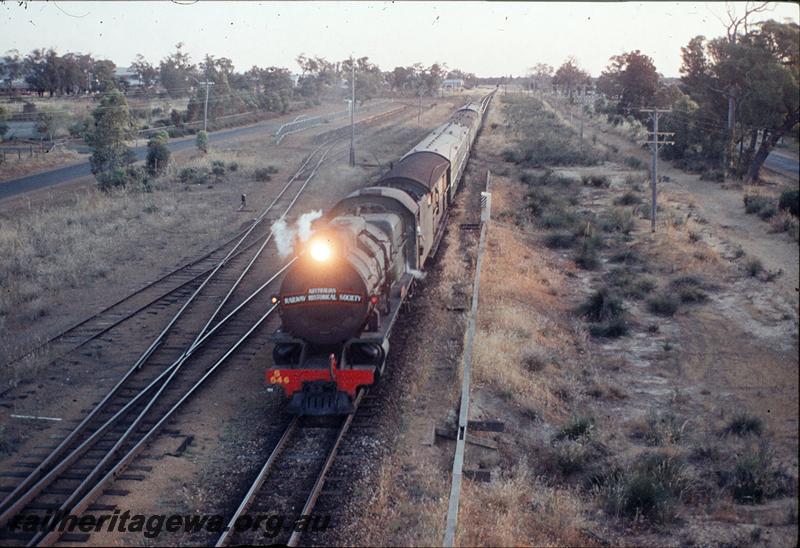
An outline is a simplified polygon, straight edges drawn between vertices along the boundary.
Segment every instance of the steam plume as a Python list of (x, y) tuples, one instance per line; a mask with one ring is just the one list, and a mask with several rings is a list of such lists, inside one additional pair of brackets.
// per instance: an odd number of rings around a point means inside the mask
[(272, 225), (271, 230), (276, 243), (278, 252), (281, 258), (285, 258), (291, 254), (293, 250), (295, 237), (302, 242), (306, 241), (312, 236), (311, 223), (322, 216), (322, 210), (315, 210), (304, 214), (299, 217), (292, 227), (283, 217), (279, 219)]

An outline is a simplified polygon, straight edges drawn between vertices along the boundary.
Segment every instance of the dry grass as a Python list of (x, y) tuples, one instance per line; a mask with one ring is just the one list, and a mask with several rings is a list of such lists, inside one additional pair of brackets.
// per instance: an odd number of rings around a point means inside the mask
[(534, 408), (539, 412), (558, 413), (564, 402), (554, 395), (555, 388), (549, 365), (538, 373), (532, 375), (525, 358), (529, 353), (534, 352), (555, 358), (567, 344), (572, 335), (557, 319), (562, 306), (554, 295), (561, 287), (563, 274), (538, 260), (533, 243), (528, 244), (520, 240), (512, 229), (491, 224), (482, 275), (482, 288), (478, 328), (474, 349), (474, 379), (477, 385), (487, 385), (510, 394), (511, 398), (521, 406)]
[(6, 162), (2, 163), (2, 158), (0, 158), (0, 182), (14, 179), (45, 170), (76, 162), (87, 158), (87, 155), (68, 150), (55, 150), (48, 153), (39, 153), (31, 157), (23, 150), (21, 159), (16, 152), (6, 151)]
[(463, 546), (591, 546), (596, 544), (583, 533), (584, 522), (581, 517), (586, 510), (574, 490), (550, 486), (541, 478), (533, 477), (526, 464), (520, 464), (505, 478), (489, 484), (467, 483), (464, 488), (459, 519), (462, 525), (457, 536), (457, 544)]
[[(176, 265), (186, 253), (180, 242), (184, 240), (213, 242), (222, 238), (222, 230), (234, 209), (228, 206), (221, 215), (219, 201), (226, 193), (223, 188), (211, 193), (204, 187), (202, 192), (171, 182), (177, 167), (172, 166), (165, 176), (155, 183), (153, 191), (124, 190), (107, 193), (95, 190), (77, 193), (70, 199), (29, 209), (19, 209), (0, 217), (0, 297), (0, 329), (23, 330), (56, 312), (53, 296), (65, 290), (99, 291), (120, 281), (120, 276), (129, 276), (128, 265), (137, 264), (137, 258), (174, 246), (175, 253), (169, 261)], [(248, 161), (229, 152), (191, 160), (191, 164), (208, 164), (216, 158), (235, 159), (241, 166), (237, 172), (225, 176), (225, 184), (248, 177), (251, 162), (254, 166), (261, 160)], [(0, 343), (0, 363), (4, 363), (23, 349), (10, 336)], [(22, 341), (25, 347), (31, 346), (29, 341)]]

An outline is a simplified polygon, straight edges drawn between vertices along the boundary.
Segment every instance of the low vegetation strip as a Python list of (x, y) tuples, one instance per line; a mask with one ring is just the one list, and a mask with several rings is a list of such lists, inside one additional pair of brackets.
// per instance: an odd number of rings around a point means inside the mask
[[(517, 96), (502, 98), (505, 128), (482, 141), (503, 161), (493, 195), (498, 221), (490, 230), (476, 359), (476, 397), (485, 413), (504, 417), (514, 430), (501, 444), (491, 484), (467, 484), (461, 520), (466, 526), (459, 539), (464, 544), (586, 545), (699, 539), (715, 527), (718, 513), (731, 512), (737, 525), (723, 536), (732, 540), (748, 534), (747, 518), (732, 507), (776, 501), (775, 530), (795, 519), (790, 497), (798, 482), (760, 417), (718, 402), (720, 415), (697, 411), (699, 401), (685, 390), (711, 394), (716, 387), (686, 385), (680, 366), (687, 337), (678, 336), (682, 325), (696, 326), (708, 307), (730, 297), (725, 283), (741, 278), (748, 259), (736, 254), (729, 265), (708, 242), (713, 239), (694, 211), (687, 215), (667, 200), (659, 204), (658, 234), (650, 236), (648, 196), (643, 192), (647, 176), (623, 155), (594, 151), (590, 136), (583, 142), (562, 119), (542, 114), (546, 109), (536, 98)], [(562, 150), (537, 157), (536, 135), (561, 135)], [(674, 387), (669, 390), (648, 387), (650, 382)], [(495, 508), (500, 517), (482, 515)], [(484, 455), (482, 462), (491, 469), (491, 459)]]

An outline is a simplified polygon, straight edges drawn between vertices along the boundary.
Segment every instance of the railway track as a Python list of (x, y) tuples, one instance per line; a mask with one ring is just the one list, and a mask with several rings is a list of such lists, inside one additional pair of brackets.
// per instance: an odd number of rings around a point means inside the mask
[[(331, 154), (341, 136), (333, 130), (330, 145), (317, 147), (252, 226), (210, 253), (162, 278), (132, 296), (112, 305), (108, 310), (126, 306), (131, 310), (113, 315), (106, 314), (103, 322), (81, 337), (77, 332), (62, 334), (62, 341), (69, 345), (69, 335), (75, 336), (73, 348), (84, 344), (148, 307), (146, 290), (160, 291), (159, 284), (179, 273), (177, 284), (166, 293), (173, 301), (180, 298), (178, 291), (192, 292), (189, 298), (161, 333), (117, 384), (61, 442), (44, 453), (30, 456), (42, 461), (21, 461), (15, 464), (24, 471), (5, 475), (23, 478), (16, 486), (0, 485), (0, 528), (18, 516), (46, 518), (48, 514), (78, 514), (91, 508), (92, 503), (117, 478), (125, 478), (125, 470), (137, 455), (181, 406), (224, 363), (233, 359), (249, 359), (255, 352), (242, 350), (249, 337), (265, 327), (264, 323), (274, 310), (265, 291), (289, 265), (282, 267), (252, 292), (243, 292), (240, 284), (272, 237), (267, 230), (254, 230), (288, 214), (325, 160), (343, 155), (345, 151)], [(36, 531), (28, 532), (3, 528), (0, 532), (0, 544), (50, 545), (61, 537), (61, 532)], [(87, 330), (102, 313), (72, 328)], [(86, 540), (88, 534), (72, 534), (65, 539), (74, 541)], [(177, 321), (190, 308), (194, 319), (188, 322)], [(202, 328), (197, 329), (197, 316), (208, 318)], [(251, 257), (245, 253), (257, 246), (258, 250)], [(255, 323), (247, 322), (248, 317), (258, 317)], [(224, 257), (213, 266), (214, 260), (224, 253)], [(385, 115), (376, 115), (375, 120), (385, 120)], [(300, 189), (286, 193), (294, 185)], [(149, 303), (163, 300), (163, 295)]]
[[(112, 389), (60, 443), (43, 453), (29, 456), (14, 465), (20, 471), (3, 475), (22, 478), (18, 485), (0, 485), (0, 544), (51, 545), (62, 536), (60, 532), (12, 530), (4, 526), (19, 516), (44, 518), (49, 514), (79, 514), (91, 508), (94, 501), (118, 478), (126, 479), (126, 468), (175, 413), (222, 364), (234, 359), (250, 359), (255, 352), (244, 350), (249, 337), (262, 329), (274, 309), (265, 290), (273, 284), (288, 265), (278, 270), (253, 291), (244, 292), (240, 284), (272, 238), (268, 230), (255, 230), (287, 214), (325, 161), (346, 154), (344, 150), (331, 154), (341, 136), (335, 129), (331, 134), (332, 144), (315, 149), (270, 205), (249, 228), (211, 252), (163, 277), (56, 338), (66, 347), (65, 354), (96, 338), (155, 303), (168, 299), (174, 302), (189, 294), (188, 298), (165, 328)], [(87, 540), (88, 534), (71, 534), (63, 539), (73, 541)], [(202, 328), (197, 329), (197, 317), (207, 318)], [(382, 121), (390, 117), (383, 113), (372, 118)], [(257, 247), (252, 257), (246, 252)], [(189, 317), (179, 321), (188, 310)], [(289, 194), (287, 189), (300, 186)], [(165, 287), (168, 279), (174, 285)], [(281, 211), (277, 217), (269, 215)]]
[[(63, 441), (45, 456), (14, 488), (2, 487), (7, 494), (0, 503), (0, 527), (19, 515), (44, 515), (47, 511), (80, 513), (118, 476), (163, 424), (208, 375), (231, 356), (274, 310), (264, 290), (273, 284), (286, 267), (281, 268), (239, 302), (232, 298), (241, 282), (272, 237), (253, 236), (255, 224), (240, 240), (240, 248), (261, 241), (258, 251), (250, 257), (242, 253), (233, 259), (233, 251), (213, 269), (162, 332), (117, 384)], [(267, 213), (278, 207), (282, 216), (289, 212), (336, 144), (314, 150), (284, 189), (300, 185), (294, 194), (281, 193), (259, 218), (267, 219)], [(28, 534), (5, 530), (0, 532), (0, 539), (15, 543), (48, 544), (57, 540), (57, 535), (41, 533)], [(248, 322), (245, 310), (269, 310), (254, 324)], [(194, 321), (177, 322), (191, 304)], [(208, 318), (201, 329), (197, 329), (197, 316)], [(33, 462), (21, 461), (20, 467), (34, 466)], [(200, 291), (205, 286), (210, 290)]]
[[(370, 417), (363, 410), (374, 405), (366, 390), (361, 390), (354, 403), (354, 412), (344, 417), (295, 417), (286, 426), (282, 435), (239, 504), (224, 531), (216, 542), (216, 546), (280, 544), (297, 547), (305, 531), (330, 526), (325, 516), (314, 516), (313, 512), (317, 501), (322, 494), (328, 474), (338, 454), (343, 440), (351, 428), (361, 426), (360, 421)], [(288, 520), (277, 523), (268, 519), (275, 516)]]

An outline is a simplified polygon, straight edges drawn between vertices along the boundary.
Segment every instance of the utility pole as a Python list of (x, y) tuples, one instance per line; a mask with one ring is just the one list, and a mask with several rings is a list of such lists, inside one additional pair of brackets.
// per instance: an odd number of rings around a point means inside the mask
[(659, 109), (655, 107), (650, 108), (643, 108), (639, 110), (642, 112), (648, 112), (653, 122), (653, 133), (652, 140), (648, 142), (653, 153), (651, 175), (651, 189), (652, 193), (651, 202), (651, 232), (655, 233), (656, 227), (657, 195), (658, 165), (658, 151), (661, 145), (668, 144), (674, 144), (674, 141), (669, 141), (659, 140), (660, 136), (670, 137), (675, 135), (673, 132), (658, 132), (659, 114), (671, 112), (671, 109)]
[(349, 166), (355, 166), (355, 158), (354, 137), (355, 133), (354, 124), (355, 96), (355, 62), (351, 56), (351, 107), (350, 112), (351, 130), (351, 134), (349, 158)]
[(583, 140), (584, 130), (584, 114), (585, 92), (585, 85), (583, 85), (581, 90), (580, 113), (580, 139)]
[(204, 116), (203, 131), (207, 131), (207, 117), (208, 111), (209, 89), (210, 85), (214, 85), (214, 82), (209, 81), (208, 77), (206, 76), (206, 82), (201, 82), (192, 76), (192, 80), (193, 79), (200, 85), (205, 85), (206, 89), (204, 105)]

